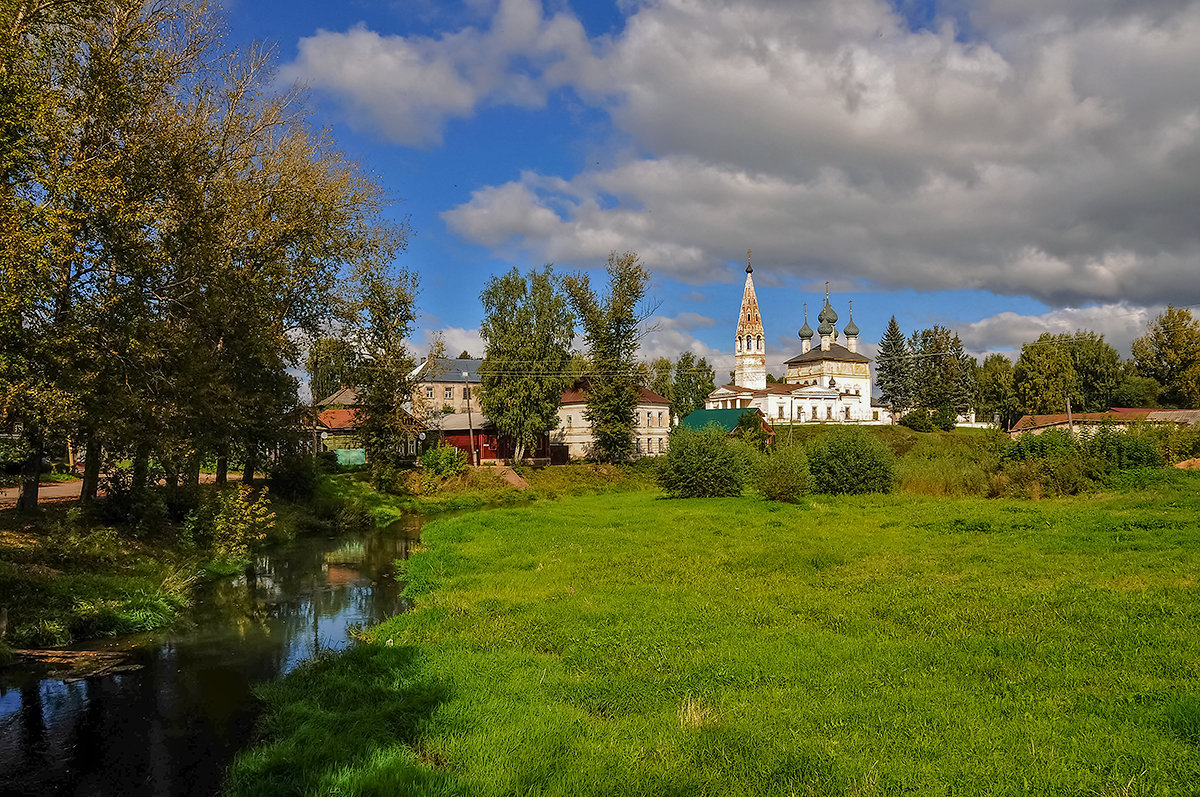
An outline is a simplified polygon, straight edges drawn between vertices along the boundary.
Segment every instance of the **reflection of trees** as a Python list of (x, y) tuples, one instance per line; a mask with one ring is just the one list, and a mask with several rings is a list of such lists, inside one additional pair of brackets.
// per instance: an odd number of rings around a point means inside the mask
[(256, 557), (247, 573), (209, 585), (197, 599), (196, 628), (185, 636), (135, 651), (143, 669), (71, 683), (31, 679), (19, 687), (20, 703), (0, 719), (0, 793), (10, 786), (22, 791), (103, 793), (216, 793), (226, 764), (250, 736), (257, 707), (252, 697), (252, 685), (278, 677), (320, 648), (345, 646), (350, 625), (376, 623), (398, 610), (400, 586), (391, 578), (395, 560), (406, 558), (420, 523), (411, 521), (337, 539), (301, 540)]

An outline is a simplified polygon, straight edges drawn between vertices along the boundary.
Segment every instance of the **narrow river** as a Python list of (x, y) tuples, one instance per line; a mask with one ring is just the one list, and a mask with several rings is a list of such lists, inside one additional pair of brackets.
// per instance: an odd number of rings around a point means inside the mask
[(332, 538), (303, 539), (274, 549), (256, 559), (253, 577), (238, 576), (204, 588), (194, 609), (195, 626), (184, 631), (90, 645), (90, 649), (129, 651), (132, 667), (120, 672), (76, 680), (39, 677), (12, 669), (0, 672), (0, 795), (210, 795), (218, 792), (224, 771), (235, 754), (251, 740), (259, 708), (252, 694), (253, 685), (283, 675), (319, 651), (341, 649), (352, 643), (349, 632), (354, 626), (373, 624), (402, 610), (399, 585), (393, 576), (395, 560), (405, 558), (418, 536), (420, 521), (414, 517), (368, 532)]

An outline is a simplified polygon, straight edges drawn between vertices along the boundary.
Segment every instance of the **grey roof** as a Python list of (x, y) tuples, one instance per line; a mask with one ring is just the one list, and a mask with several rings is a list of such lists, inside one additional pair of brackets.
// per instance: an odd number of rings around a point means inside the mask
[[(441, 420), (440, 427), (442, 431), (466, 431), (468, 427), (468, 420), (470, 420), (470, 426), (475, 430), (479, 430), (490, 424), (490, 420), (480, 412), (473, 412), (469, 415), (465, 412), (457, 412), (444, 415)], [(439, 426), (435, 423), (430, 423), (427, 427), (435, 431)]]
[(831, 343), (828, 351), (824, 351), (818, 346), (811, 349), (806, 353), (794, 357), (786, 361), (788, 365), (826, 360), (831, 360), (855, 362), (870, 362), (870, 359), (861, 354), (851, 352), (841, 344)]
[(354, 388), (347, 387), (343, 387), (331, 395), (316, 402), (316, 406), (326, 406), (334, 404), (348, 406), (357, 406), (357, 395)]
[(479, 359), (461, 359), (438, 358), (426, 360), (416, 370), (417, 380), (423, 382), (462, 382), (464, 370), (468, 374), (467, 381), (472, 384), (477, 384), (481, 381), (478, 372), (483, 360)]

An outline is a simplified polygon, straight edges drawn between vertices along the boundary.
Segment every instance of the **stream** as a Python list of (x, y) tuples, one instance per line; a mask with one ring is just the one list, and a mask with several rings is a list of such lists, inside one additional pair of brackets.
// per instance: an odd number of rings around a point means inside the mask
[(333, 538), (305, 538), (274, 548), (255, 559), (253, 577), (241, 576), (214, 582), (201, 590), (193, 610), (194, 624), (186, 630), (95, 642), (73, 648), (124, 653), (130, 658), (128, 669), (79, 679), (44, 677), (16, 668), (0, 671), (0, 795), (211, 795), (218, 792), (225, 770), (235, 754), (251, 740), (260, 708), (252, 693), (253, 685), (279, 677), (320, 651), (341, 649), (351, 644), (350, 629), (376, 623), (402, 610), (401, 585), (393, 576), (395, 559), (405, 559), (418, 538), (421, 518), (405, 518), (388, 526)]

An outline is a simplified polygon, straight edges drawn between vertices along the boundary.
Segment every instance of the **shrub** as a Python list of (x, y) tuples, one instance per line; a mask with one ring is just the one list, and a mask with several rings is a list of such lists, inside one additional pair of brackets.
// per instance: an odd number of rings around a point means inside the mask
[(808, 457), (815, 489), (820, 493), (836, 494), (889, 493), (896, 483), (896, 460), (891, 451), (872, 435), (860, 427), (838, 427), (809, 442)]
[(933, 426), (942, 431), (951, 431), (955, 429), (957, 422), (957, 414), (951, 407), (944, 406), (931, 416), (931, 422)]
[(1082, 439), (1082, 447), (1086, 454), (1102, 460), (1109, 472), (1145, 467), (1156, 467), (1163, 465), (1163, 458), (1156, 443), (1150, 436), (1127, 431), (1118, 430), (1107, 426), (1102, 426)]
[(426, 450), (421, 456), (421, 466), (426, 473), (438, 478), (445, 478), (461, 474), (467, 470), (468, 464), (466, 453), (455, 447), (442, 444)]
[(231, 485), (213, 494), (186, 521), (186, 534), (207, 547), (216, 559), (228, 563), (239, 562), (247, 559), (251, 545), (263, 540), (274, 527), (275, 515), (271, 510), (266, 488), (262, 489), (257, 498), (252, 497), (253, 490), (247, 485)]
[(277, 495), (290, 500), (310, 499), (314, 492), (321, 473), (321, 468), (314, 456), (307, 454), (296, 452), (281, 457), (272, 464), (269, 469), (270, 485), (273, 492)]
[(812, 478), (807, 457), (802, 446), (798, 445), (777, 447), (773, 452), (759, 458), (756, 464), (754, 486), (766, 499), (795, 503), (812, 490)]
[(934, 423), (927, 410), (923, 409), (914, 409), (907, 413), (900, 419), (899, 423), (904, 426), (918, 432), (931, 432), (935, 430)]
[(657, 482), (670, 497), (719, 497), (741, 495), (745, 481), (746, 461), (743, 447), (736, 447), (728, 440), (724, 431), (714, 425), (698, 431), (677, 427), (670, 432), (670, 444), (666, 456), (662, 458)]

